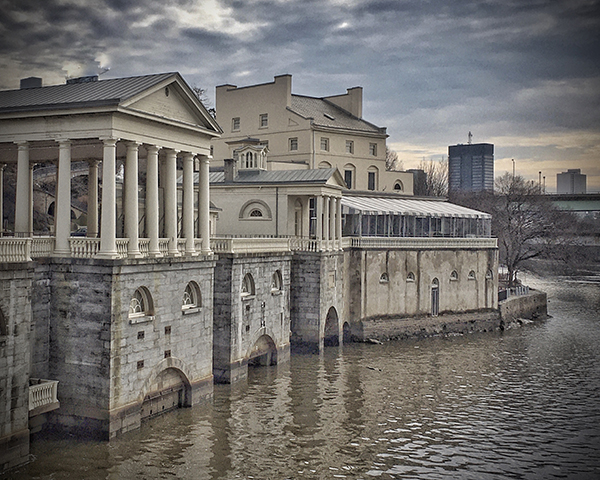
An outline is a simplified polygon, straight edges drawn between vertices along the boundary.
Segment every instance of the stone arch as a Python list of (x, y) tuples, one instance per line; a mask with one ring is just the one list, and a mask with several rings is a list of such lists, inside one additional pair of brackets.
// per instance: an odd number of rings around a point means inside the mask
[[(241, 208), (239, 214), (239, 219), (254, 219), (271, 220), (272, 216), (271, 210), (266, 202), (258, 199), (254, 199), (246, 202)], [(256, 212), (260, 212), (260, 215), (257, 215)]]
[(143, 419), (155, 416), (162, 413), (176, 408), (187, 407), (191, 406), (192, 402), (191, 386), (190, 381), (190, 373), (181, 360), (174, 357), (170, 357), (163, 360), (153, 368), (143, 385), (138, 399), (141, 405), (141, 418)]
[(277, 364), (277, 347), (271, 335), (267, 334), (262, 334), (255, 341), (247, 354), (248, 364), (250, 366), (269, 366)]
[(324, 346), (336, 346), (340, 344), (339, 333), (339, 319), (338, 314), (336, 309), (332, 306), (328, 311), (325, 321), (323, 339), (324, 337)]

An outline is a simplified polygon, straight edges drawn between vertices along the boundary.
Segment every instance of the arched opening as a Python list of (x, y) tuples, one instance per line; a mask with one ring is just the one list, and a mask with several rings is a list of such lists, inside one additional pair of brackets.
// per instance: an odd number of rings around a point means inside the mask
[(241, 293), (242, 297), (247, 297), (256, 295), (255, 294), (255, 285), (254, 280), (251, 274), (247, 273), (244, 277), (242, 282), (242, 286)]
[(154, 315), (154, 307), (151, 295), (147, 288), (142, 286), (135, 291), (133, 296), (130, 301), (129, 310), (129, 318), (136, 318), (141, 317), (150, 316)]
[(191, 405), (191, 390), (188, 382), (180, 371), (174, 368), (167, 368), (158, 374), (151, 385), (150, 391), (145, 395), (141, 410), (141, 420), (147, 419), (174, 409)]
[(326, 161), (323, 161), (319, 163), (318, 168), (321, 169), (325, 169), (332, 168), (331, 164), (330, 163)]
[(1, 309), (0, 310), (0, 336), (4, 336), (9, 334), (8, 322), (6, 318), (5, 318)]
[(431, 315), (436, 317), (439, 313), (439, 280), (435, 277), (432, 282), (431, 289)]
[(353, 341), (352, 338), (351, 328), (348, 322), (344, 322), (343, 327), (343, 343), (345, 344), (349, 343)]
[(331, 307), (328, 312), (326, 317), (324, 333), (324, 346), (337, 346), (340, 344), (339, 333), (339, 321), (337, 312), (335, 308)]
[(200, 289), (197, 283), (193, 281), (190, 281), (185, 288), (184, 293), (182, 299), (182, 311), (191, 310), (191, 309), (200, 308), (202, 305)]
[(277, 364), (277, 351), (275, 343), (269, 335), (261, 335), (255, 343), (250, 352), (248, 360), (248, 365), (253, 367), (262, 366), (269, 366)]

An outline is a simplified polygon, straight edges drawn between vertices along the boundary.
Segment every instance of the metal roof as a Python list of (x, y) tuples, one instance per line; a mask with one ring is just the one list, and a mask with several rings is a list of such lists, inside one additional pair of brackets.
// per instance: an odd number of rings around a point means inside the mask
[(385, 128), (381, 128), (354, 116), (345, 110), (324, 99), (312, 97), (296, 95), (292, 95), (291, 102), (291, 111), (305, 118), (312, 118), (313, 124), (326, 127), (337, 128), (381, 134), (385, 134)]
[(0, 91), (0, 113), (5, 113), (19, 111), (40, 110), (62, 108), (72, 108), (90, 106), (117, 105), (125, 100), (134, 96), (170, 77), (174, 77), (179, 74), (174, 72), (132, 77), (109, 79), (90, 82), (57, 85), (4, 91)]
[[(275, 170), (271, 171), (257, 170), (246, 171), (242, 170), (238, 171), (234, 181), (235, 184), (270, 184), (293, 183), (325, 183), (335, 174), (336, 168), (330, 168), (328, 169), (285, 170)], [(224, 172), (220, 171), (214, 171), (209, 173), (209, 179), (210, 183), (224, 183)], [(195, 183), (199, 180), (196, 172), (194, 179)]]
[(346, 214), (355, 214), (360, 213), (368, 215), (401, 215), (425, 217), (429, 216), (438, 217), (448, 217), (471, 218), (491, 219), (491, 215), (445, 201), (403, 198), (384, 198), (356, 196), (342, 196), (342, 211)]

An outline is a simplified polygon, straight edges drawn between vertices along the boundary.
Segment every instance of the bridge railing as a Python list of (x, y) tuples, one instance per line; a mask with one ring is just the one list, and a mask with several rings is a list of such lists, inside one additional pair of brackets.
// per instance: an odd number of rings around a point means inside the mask
[(41, 379), (30, 378), (29, 395), (29, 412), (37, 408), (43, 407), (58, 403), (57, 393), (58, 381)]

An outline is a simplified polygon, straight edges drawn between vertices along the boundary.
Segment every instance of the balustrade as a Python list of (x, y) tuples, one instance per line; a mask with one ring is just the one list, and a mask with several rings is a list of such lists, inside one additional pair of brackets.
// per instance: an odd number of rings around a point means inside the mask
[(58, 402), (57, 391), (58, 381), (30, 378), (29, 395), (29, 412), (37, 408), (53, 404)]

